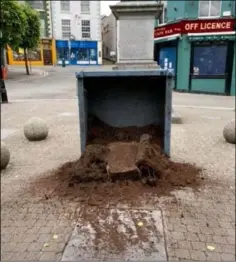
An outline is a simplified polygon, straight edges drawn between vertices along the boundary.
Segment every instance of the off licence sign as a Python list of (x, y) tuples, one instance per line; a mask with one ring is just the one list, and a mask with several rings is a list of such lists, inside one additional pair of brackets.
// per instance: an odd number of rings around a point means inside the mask
[(164, 36), (168, 36), (179, 33), (181, 34), (185, 33), (196, 33), (225, 32), (235, 31), (234, 27), (235, 21), (234, 19), (214, 19), (210, 20), (192, 20), (194, 21), (184, 20), (182, 21), (174, 24), (170, 24), (165, 26), (159, 27), (156, 28), (154, 32), (154, 38), (162, 37)]

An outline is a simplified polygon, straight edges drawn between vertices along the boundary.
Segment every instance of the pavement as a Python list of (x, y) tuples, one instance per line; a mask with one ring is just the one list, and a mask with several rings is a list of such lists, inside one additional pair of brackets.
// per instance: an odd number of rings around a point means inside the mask
[[(8, 92), (9, 104), (1, 104), (1, 138), (7, 145), (11, 153), (10, 165), (1, 174), (1, 260), (7, 261), (16, 260), (49, 260), (53, 261), (83, 259), (102, 259), (90, 250), (95, 250), (94, 242), (85, 253), (71, 248), (75, 240), (81, 244), (81, 237), (75, 230), (80, 221), (73, 214), (79, 210), (80, 206), (69, 199), (62, 201), (56, 198), (46, 201), (42, 201), (37, 194), (29, 194), (28, 189), (37, 179), (45, 177), (49, 170), (53, 169), (68, 161), (78, 159), (80, 155), (78, 129), (79, 120), (77, 115), (76, 84), (74, 73), (79, 69), (75, 67), (60, 68), (56, 67), (47, 67), (40, 69), (49, 73), (44, 76), (29, 78), (25, 77), (17, 81), (13, 79), (6, 80), (6, 87)], [(129, 212), (153, 212), (154, 219), (159, 226), (160, 238), (157, 242), (159, 254), (150, 258), (139, 253), (138, 257), (145, 260), (152, 258), (156, 261), (167, 260), (235, 261), (235, 146), (225, 142), (222, 135), (223, 128), (231, 119), (235, 118), (235, 97), (225, 97), (219, 96), (173, 93), (173, 108), (181, 115), (182, 124), (172, 125), (171, 149), (171, 156), (174, 161), (194, 163), (204, 168), (204, 177), (218, 182), (204, 185), (197, 192), (187, 188), (174, 191), (170, 198), (161, 197), (156, 205), (150, 206), (116, 207), (116, 212), (122, 209), (130, 224), (132, 219), (128, 216)], [(49, 127), (49, 135), (46, 140), (36, 143), (28, 142), (23, 136), (23, 125), (31, 116), (37, 116), (46, 120)], [(117, 260), (123, 257), (114, 257), (110, 254), (106, 254), (106, 259)], [(93, 67), (93, 70), (102, 70), (104, 67)], [(126, 255), (133, 260), (138, 258)], [(99, 213), (99, 209), (93, 211)]]

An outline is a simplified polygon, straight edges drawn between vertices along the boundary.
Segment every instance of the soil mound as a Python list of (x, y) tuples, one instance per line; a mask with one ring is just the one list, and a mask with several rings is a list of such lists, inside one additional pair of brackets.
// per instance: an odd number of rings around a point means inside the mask
[[(179, 187), (189, 187), (197, 189), (203, 181), (200, 176), (201, 170), (194, 165), (182, 163), (177, 163), (170, 160), (162, 151), (160, 131), (157, 127), (144, 127), (140, 129), (135, 127), (125, 128), (112, 128), (99, 120), (88, 129), (90, 136), (86, 150), (82, 156), (78, 160), (66, 163), (57, 169), (35, 182), (31, 191), (36, 195), (41, 196), (47, 200), (51, 198), (80, 202), (92, 206), (96, 205), (125, 204), (140, 205), (141, 201), (149, 201), (153, 202), (156, 197), (165, 196), (170, 196), (171, 192)], [(115, 134), (121, 134), (116, 138)], [(142, 134), (143, 130), (148, 131)], [(96, 131), (92, 136), (91, 141), (91, 134)], [(137, 131), (133, 132), (134, 128)]]
[(175, 163), (162, 153), (160, 146), (152, 141), (150, 135), (144, 134), (146, 135), (141, 136), (139, 143), (133, 142), (128, 143), (118, 142), (105, 145), (96, 144), (88, 145), (85, 152), (79, 160), (67, 163), (58, 169), (57, 172), (61, 175), (67, 175), (70, 179), (70, 185), (83, 183), (98, 182), (104, 183), (109, 182), (118, 182), (123, 180), (134, 181), (141, 181), (142, 184), (154, 187), (158, 186), (161, 182), (169, 186), (182, 187), (196, 184), (199, 177), (200, 169), (191, 164), (179, 163)]

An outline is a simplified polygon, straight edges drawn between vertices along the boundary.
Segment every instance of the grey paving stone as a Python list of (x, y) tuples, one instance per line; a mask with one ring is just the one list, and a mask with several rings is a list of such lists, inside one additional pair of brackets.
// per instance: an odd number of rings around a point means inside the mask
[[(107, 232), (108, 236), (113, 230), (117, 230), (118, 234), (122, 234), (128, 236), (124, 239), (126, 240), (124, 250), (120, 250), (116, 252), (109, 246), (109, 238), (108, 238), (102, 249), (96, 246), (96, 231), (90, 223), (79, 220), (75, 228), (67, 246), (64, 251), (62, 261), (71, 261), (88, 259), (97, 260), (103, 259), (110, 260), (124, 260), (135, 261), (139, 260), (146, 261), (152, 261), (150, 260), (161, 261), (166, 260), (166, 255), (164, 243), (162, 219), (160, 211), (154, 210), (153, 211), (147, 210), (128, 210), (110, 209), (106, 218), (106, 222), (102, 221), (97, 213), (97, 221), (101, 230), (107, 227), (108, 223), (113, 225), (112, 231)], [(137, 225), (134, 224), (134, 217), (139, 218), (141, 213), (145, 223), (142, 228), (144, 233), (148, 240), (144, 242), (142, 238), (138, 238), (139, 234)], [(113, 220), (114, 216), (119, 222), (118, 226)], [(155, 230), (150, 230), (149, 225), (155, 226)], [(137, 243), (131, 240), (137, 237)], [(131, 236), (128, 232), (132, 232)]]

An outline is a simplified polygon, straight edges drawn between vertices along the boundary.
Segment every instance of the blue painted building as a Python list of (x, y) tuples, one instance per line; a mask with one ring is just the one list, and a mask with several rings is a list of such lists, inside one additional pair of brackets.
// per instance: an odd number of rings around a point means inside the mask
[(235, 19), (236, 7), (235, 0), (202, 1), (198, 0), (191, 1), (186, 0), (180, 1), (166, 1), (166, 9), (165, 16), (162, 20), (156, 21), (156, 25), (154, 33), (155, 49), (155, 58), (162, 68), (173, 68), (176, 74), (175, 85), (175, 89), (180, 91), (221, 94), (230, 95), (235, 95), (235, 70), (236, 50)]
[(87, 41), (67, 40), (56, 40), (57, 62), (59, 65), (62, 64), (62, 60), (64, 57), (66, 65), (96, 65), (98, 64), (97, 47), (97, 41)]

